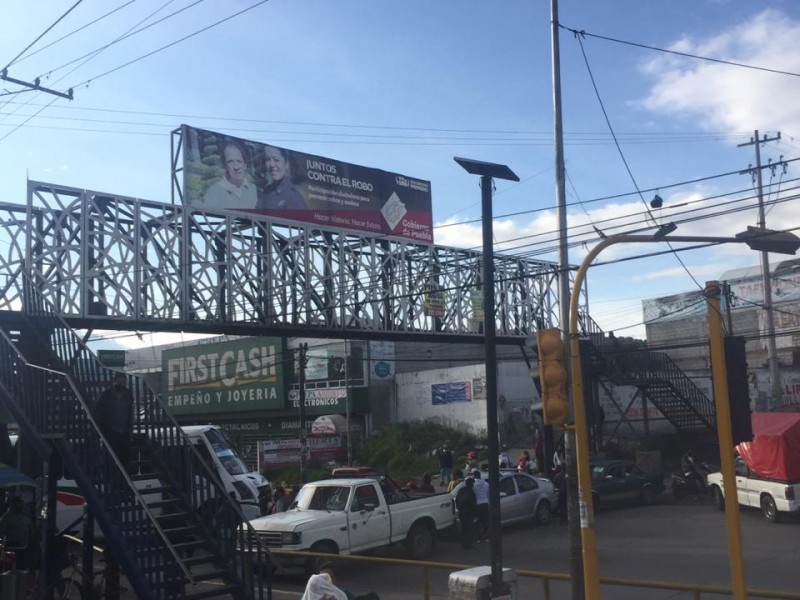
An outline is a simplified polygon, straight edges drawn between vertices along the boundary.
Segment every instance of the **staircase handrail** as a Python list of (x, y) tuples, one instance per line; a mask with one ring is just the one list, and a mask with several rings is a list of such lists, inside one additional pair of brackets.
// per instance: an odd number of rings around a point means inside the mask
[[(148, 404), (159, 412), (159, 416), (166, 419), (179, 435), (184, 448), (188, 448), (195, 461), (203, 467), (204, 474), (213, 484), (218, 498), (223, 498), (228, 507), (232, 509), (240, 524), (247, 532), (247, 536), (251, 541), (255, 539), (259, 554), (263, 553), (264, 557), (271, 557), (271, 553), (247, 519), (239, 506), (228, 494), (218, 476), (211, 467), (207, 464), (173, 416), (166, 411), (161, 403), (147, 386), (144, 380), (137, 378), (153, 400)], [(95, 364), (102, 371), (113, 373), (119, 372), (102, 365), (94, 353), (61, 316), (33, 283), (32, 278), (27, 273), (23, 282), (30, 294), (25, 294), (23, 310), (27, 313), (32, 313), (31, 309), (37, 309), (59, 323), (61, 328), (70, 334), (74, 342), (79, 348), (78, 354), (83, 354)], [(83, 408), (99, 433), (100, 431), (87, 404), (82, 400), (82, 396), (78, 394)], [(136, 408), (135, 415), (140, 422), (143, 406), (140, 397), (135, 397)], [(191, 486), (187, 494), (187, 500), (195, 509), (196, 499)], [(163, 530), (159, 527), (159, 534), (166, 541), (173, 555), (176, 555), (168, 541), (164, 536)], [(43, 305), (31, 304), (34, 297)], [(186, 571), (182, 560), (178, 560), (182, 570)], [(129, 484), (135, 488), (132, 481), (126, 474)], [(66, 362), (63, 356), (57, 355), (62, 362)], [(82, 387), (70, 379), (78, 388)], [(190, 581), (195, 582), (194, 578), (190, 576)], [(120, 468), (120, 463), (114, 458)]]
[[(107, 448), (111, 447), (102, 430), (97, 424), (91, 411), (70, 374), (48, 367), (31, 363), (19, 350), (4, 330), (0, 328), (0, 334), (26, 367), (47, 372), (58, 377), (63, 377), (77, 400), (84, 410), (88, 419), (92, 424), (103, 443)], [(153, 525), (185, 575), (191, 583), (196, 583), (196, 579), (183, 563), (179, 556), (170, 543), (166, 535), (136, 486), (115, 453), (110, 453), (111, 457), (121, 475), (132, 491), (136, 500)]]
[(584, 307), (579, 307), (578, 317), (578, 321), (580, 328), (580, 334), (583, 336), (588, 336), (599, 335), (604, 336), (605, 332), (589, 314), (587, 309)]
[[(705, 395), (677, 365), (671, 357), (667, 353), (663, 352), (654, 351), (653, 354), (658, 356), (664, 365), (666, 365), (666, 370), (678, 376), (671, 380), (672, 385), (678, 384), (682, 393), (689, 392), (693, 397), (701, 396), (706, 399)], [(716, 419), (713, 403), (709, 402), (708, 407), (709, 411), (701, 411), (704, 416), (711, 416)]]
[[(643, 348), (620, 350), (612, 340), (602, 334), (597, 326), (587, 313), (581, 323), (582, 334), (586, 339), (581, 341), (592, 345), (603, 362), (608, 373), (622, 374), (636, 381), (641, 385), (651, 385), (660, 380), (670, 388), (685, 408), (693, 414), (695, 418), (711, 428), (716, 418), (713, 404), (700, 388), (681, 370), (670, 356), (665, 352)], [(613, 355), (616, 360), (609, 360), (609, 355)], [(611, 380), (618, 382), (612, 375)]]

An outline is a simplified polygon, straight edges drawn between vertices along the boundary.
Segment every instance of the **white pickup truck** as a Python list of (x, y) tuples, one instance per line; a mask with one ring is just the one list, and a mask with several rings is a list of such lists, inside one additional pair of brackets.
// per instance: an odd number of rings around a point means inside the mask
[[(777, 522), (781, 513), (795, 513), (800, 511), (800, 483), (795, 483), (760, 477), (751, 472), (742, 457), (736, 457), (735, 465), (737, 496), (740, 505), (760, 508), (763, 516), (768, 522)], [(719, 510), (724, 510), (723, 478), (720, 472), (708, 474), (708, 483), (716, 505)]]
[[(385, 493), (377, 480), (365, 478), (338, 478), (314, 482), (302, 486), (289, 510), (249, 521), (262, 541), (270, 548), (336, 554), (352, 554), (399, 542), (404, 543), (411, 558), (420, 559), (429, 556), (436, 541), (436, 532), (454, 525), (454, 508), (450, 494), (410, 495), (387, 484)], [(304, 565), (308, 571), (314, 571), (319, 561), (306, 558)]]
[[(756, 412), (751, 415), (753, 437), (751, 441), (739, 443), (736, 447), (738, 455), (735, 466), (737, 498), (740, 505), (760, 508), (765, 519), (770, 522), (776, 522), (782, 513), (798, 513), (800, 509), (800, 414), (775, 412), (765, 413)], [(722, 473), (709, 473), (708, 483), (718, 509), (724, 510), (725, 502)]]

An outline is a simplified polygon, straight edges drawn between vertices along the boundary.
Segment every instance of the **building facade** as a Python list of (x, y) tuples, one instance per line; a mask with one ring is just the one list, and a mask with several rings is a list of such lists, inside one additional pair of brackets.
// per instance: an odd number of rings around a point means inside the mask
[[(768, 407), (772, 383), (769, 369), (767, 343), (769, 333), (763, 301), (764, 290), (761, 272), (759, 267), (724, 272), (719, 279), (724, 291), (721, 301), (722, 318), (727, 335), (745, 336), (749, 380), (754, 407), (785, 410), (800, 407), (800, 260), (795, 259), (771, 265), (770, 277), (776, 348), (781, 380), (781, 399)], [(708, 307), (701, 290), (643, 301), (643, 312), (648, 346), (667, 352), (680, 368), (686, 371), (711, 373), (709, 346)]]

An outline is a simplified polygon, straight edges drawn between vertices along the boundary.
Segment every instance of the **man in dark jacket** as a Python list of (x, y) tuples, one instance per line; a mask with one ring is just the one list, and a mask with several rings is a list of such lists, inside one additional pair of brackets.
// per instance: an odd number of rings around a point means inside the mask
[(124, 373), (119, 372), (114, 375), (111, 387), (104, 392), (98, 399), (94, 409), (94, 416), (97, 424), (110, 446), (122, 464), (127, 467), (131, 436), (133, 412), (133, 395), (127, 387), (127, 379)]
[(461, 536), (462, 546), (466, 549), (472, 548), (475, 538), (475, 522), (477, 515), (477, 502), (473, 487), (475, 482), (471, 477), (467, 477), (463, 485), (457, 494), (455, 501), (461, 528)]

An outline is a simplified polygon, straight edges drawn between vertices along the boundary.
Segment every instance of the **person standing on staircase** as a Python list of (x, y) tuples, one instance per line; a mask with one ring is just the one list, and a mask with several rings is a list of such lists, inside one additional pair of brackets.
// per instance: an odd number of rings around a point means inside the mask
[(114, 376), (111, 387), (104, 391), (98, 399), (94, 409), (94, 417), (101, 432), (123, 466), (127, 467), (128, 463), (132, 429), (133, 405), (133, 395), (127, 387), (127, 376), (121, 372), (117, 372)]

